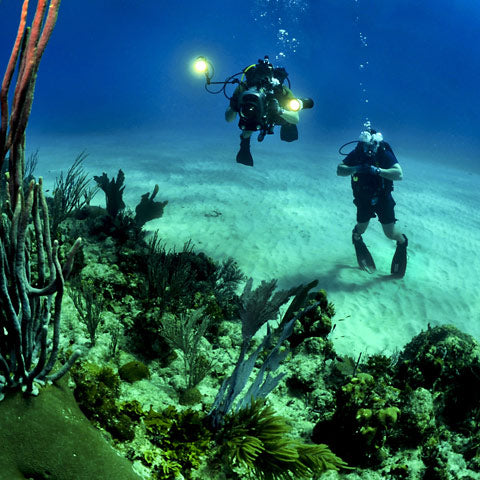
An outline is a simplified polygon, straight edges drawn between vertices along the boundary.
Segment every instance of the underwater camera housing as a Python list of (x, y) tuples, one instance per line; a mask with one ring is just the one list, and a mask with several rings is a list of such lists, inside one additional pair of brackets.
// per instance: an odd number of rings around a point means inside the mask
[(238, 104), (240, 119), (239, 124), (240, 128), (253, 131), (261, 129), (268, 124), (268, 102), (267, 93), (261, 89), (253, 87), (242, 93), (239, 97)]
[(251, 66), (244, 70), (247, 89), (241, 93), (238, 99), (238, 109), (240, 117), (239, 126), (241, 129), (253, 131), (261, 130), (263, 134), (258, 138), (262, 140), (266, 133), (273, 134), (273, 129), (276, 119), (274, 113), (270, 113), (277, 109), (271, 108), (276, 104), (275, 95), (282, 88), (282, 84), (289, 75), (284, 68), (274, 68), (267, 55), (263, 59), (259, 59), (257, 64)]
[(247, 90), (241, 93), (238, 99), (238, 109), (240, 117), (239, 127), (248, 131), (263, 130), (267, 133), (272, 134), (275, 121), (273, 115), (269, 115), (274, 97), (276, 88), (281, 88), (282, 83), (288, 75), (284, 69), (280, 69), (283, 71), (281, 82), (275, 75), (279, 69), (274, 69), (273, 65), (269, 62), (269, 57), (265, 55), (264, 59), (259, 59), (256, 65), (252, 65), (244, 70)]

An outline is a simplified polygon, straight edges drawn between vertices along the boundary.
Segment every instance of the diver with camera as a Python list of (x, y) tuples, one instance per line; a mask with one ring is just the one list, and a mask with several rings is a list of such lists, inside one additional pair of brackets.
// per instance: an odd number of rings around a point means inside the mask
[[(262, 142), (266, 135), (273, 135), (275, 126), (280, 126), (280, 136), (283, 141), (291, 142), (298, 139), (299, 110), (313, 108), (314, 101), (309, 98), (300, 99), (294, 96), (291, 90), (287, 71), (282, 67), (274, 67), (269, 60), (267, 55), (255, 64), (250, 65), (237, 74), (233, 75), (222, 82), (212, 82), (213, 66), (203, 57), (198, 57), (197, 61), (203, 62), (202, 67), (196, 69), (204, 72), (207, 80), (205, 87), (209, 93), (218, 93), (223, 92), (230, 102), (225, 114), (225, 120), (232, 123), (239, 114), (239, 121), (238, 125), (242, 132), (240, 136), (240, 149), (236, 157), (237, 163), (253, 167), (253, 158), (250, 151), (250, 139), (253, 132), (258, 132), (258, 141)], [(239, 83), (230, 98), (225, 91), (227, 84), (234, 84)], [(218, 91), (212, 91), (208, 87), (213, 84), (223, 85)], [(287, 80), (288, 86), (283, 84)], [(241, 79), (235, 78), (241, 75)]]
[(296, 99), (291, 90), (282, 83), (287, 76), (284, 68), (274, 68), (267, 56), (263, 60), (259, 59), (257, 64), (246, 69), (245, 73), (246, 81), (241, 82), (235, 90), (225, 113), (226, 120), (231, 122), (239, 115), (239, 127), (242, 131), (240, 138), (240, 149), (236, 157), (236, 162), (249, 166), (253, 166), (253, 160), (250, 150), (250, 137), (254, 131), (259, 131), (258, 141), (262, 141), (266, 134), (273, 134), (274, 125), (281, 125), (281, 139), (289, 142), (298, 139), (298, 131), (296, 125), (299, 121), (298, 111), (289, 110), (289, 101)]

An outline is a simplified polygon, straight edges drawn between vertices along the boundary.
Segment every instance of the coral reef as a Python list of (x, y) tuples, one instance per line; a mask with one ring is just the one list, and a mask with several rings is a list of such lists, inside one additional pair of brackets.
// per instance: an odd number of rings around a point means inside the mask
[[(323, 418), (315, 426), (312, 437), (315, 442), (327, 442), (330, 447), (351, 465), (371, 469), (396, 478), (443, 479), (478, 478), (479, 452), (478, 434), (479, 416), (478, 397), (480, 377), (479, 372), (480, 346), (474, 339), (449, 324), (428, 329), (415, 337), (405, 347), (398, 357), (393, 359), (374, 357), (356, 365), (356, 372), (353, 376), (346, 373), (343, 383), (333, 374), (331, 387), (336, 391), (335, 406), (332, 414), (331, 405), (322, 413)], [(409, 467), (411, 452), (416, 452), (415, 468)]]
[[(354, 480), (378, 479), (433, 480), (480, 479), (480, 348), (477, 342), (452, 326), (430, 327), (416, 336), (397, 356), (339, 357), (329, 336), (335, 327), (335, 309), (324, 290), (313, 291), (318, 281), (279, 291), (276, 280), (262, 281), (255, 289), (231, 258), (216, 262), (187, 242), (182, 250), (168, 249), (166, 240), (144, 230), (145, 222), (161, 216), (168, 201), (155, 202), (159, 187), (143, 195), (133, 214), (123, 202), (125, 174), (120, 170), (116, 179), (94, 177), (106, 195), (106, 208), (89, 206), (88, 177), (82, 168), (82, 153), (65, 176), (57, 180), (52, 198), (44, 198), (41, 179), (36, 182), (25, 162), (25, 136), (39, 63), (58, 16), (59, 0), (39, 0), (31, 28), (27, 28), (28, 0), (23, 3), (19, 29), (1, 89), (0, 161), (9, 166), (1, 194), (0, 263), (0, 401), (0, 476), (10, 479), (47, 478), (54, 480), (102, 478), (135, 479), (249, 479), (272, 480), (324, 478)], [(56, 382), (70, 370), (74, 397), (66, 381)], [(73, 344), (81, 345), (86, 357), (73, 366), (79, 355)], [(9, 95), (12, 78), (16, 78), (15, 92)], [(62, 312), (67, 312), (67, 322), (60, 322)]]

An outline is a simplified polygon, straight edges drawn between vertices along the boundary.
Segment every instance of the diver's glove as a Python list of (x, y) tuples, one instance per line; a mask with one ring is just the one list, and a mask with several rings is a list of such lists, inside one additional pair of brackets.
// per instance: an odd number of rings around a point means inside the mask
[(356, 168), (356, 173), (363, 174), (368, 174), (376, 176), (380, 175), (380, 170), (378, 167), (368, 164), (361, 164), (363, 165), (358, 165)]

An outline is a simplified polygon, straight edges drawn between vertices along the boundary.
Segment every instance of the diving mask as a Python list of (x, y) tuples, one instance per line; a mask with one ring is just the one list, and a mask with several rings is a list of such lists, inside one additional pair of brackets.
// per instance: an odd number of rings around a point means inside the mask
[(383, 140), (383, 135), (379, 132), (372, 133), (368, 131), (362, 131), (359, 137), (359, 141), (362, 143), (363, 151), (369, 156), (375, 155), (378, 149), (379, 145)]

